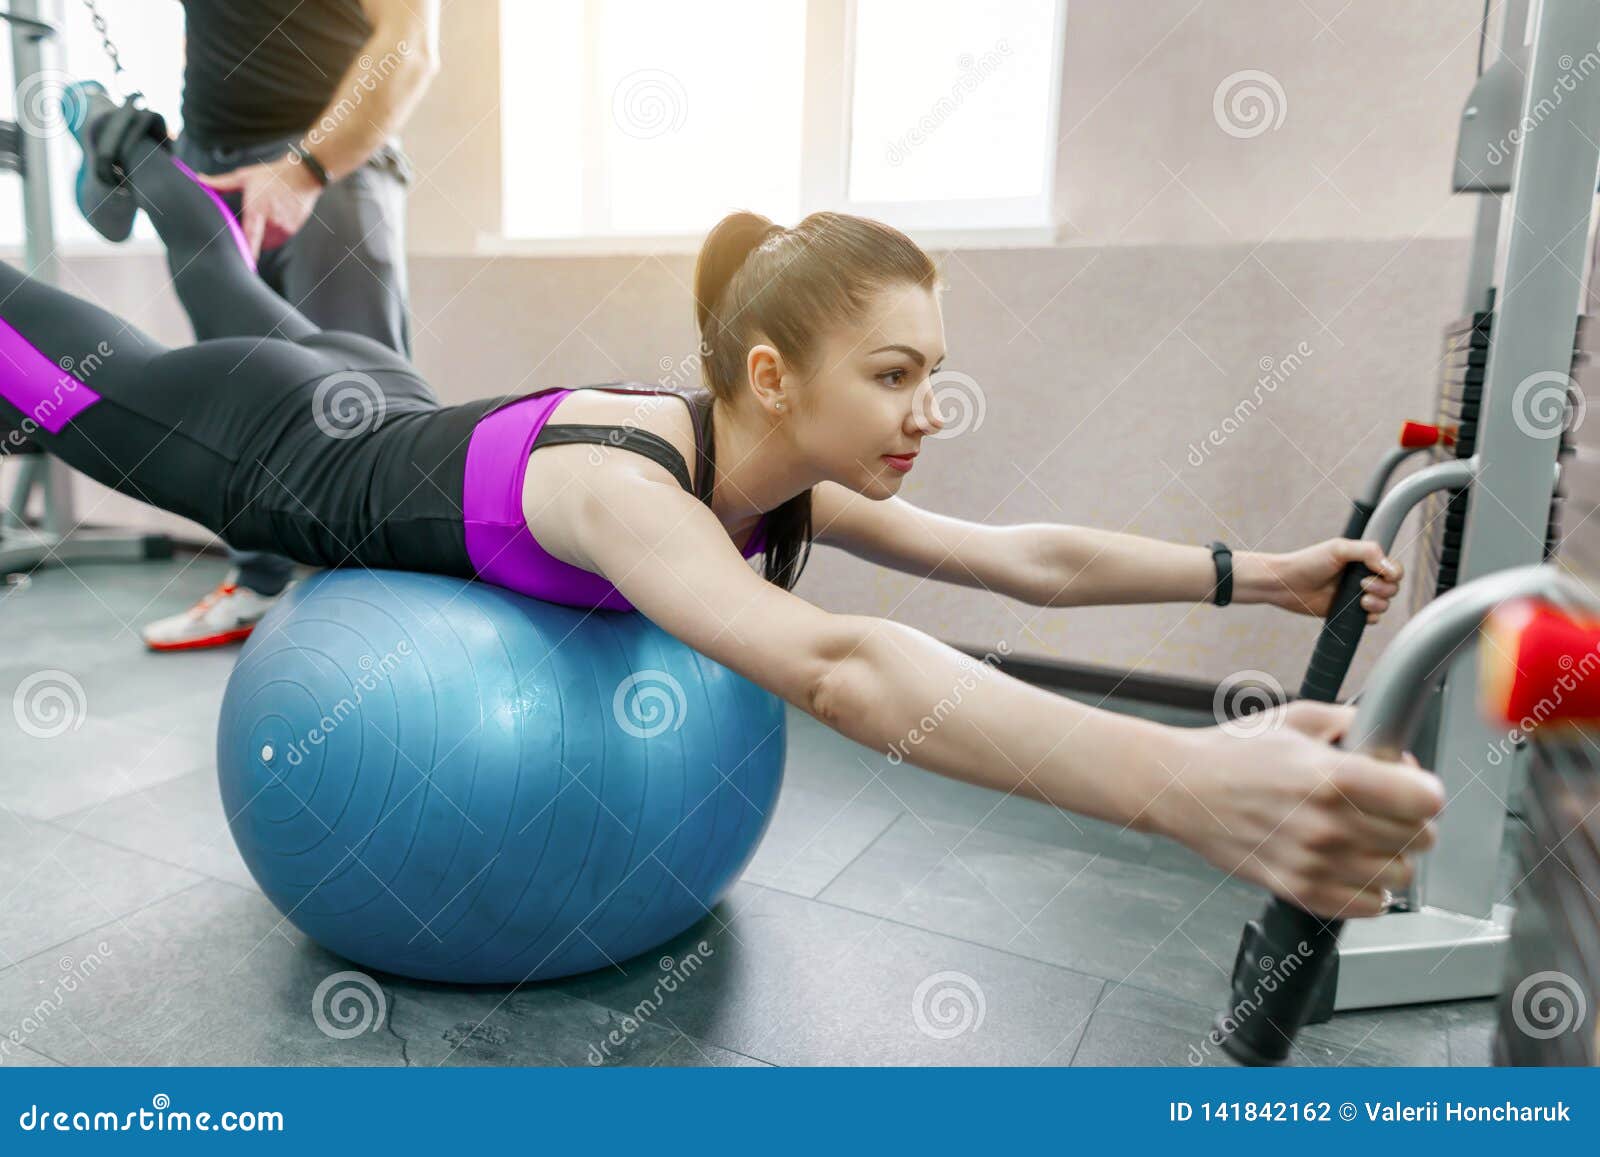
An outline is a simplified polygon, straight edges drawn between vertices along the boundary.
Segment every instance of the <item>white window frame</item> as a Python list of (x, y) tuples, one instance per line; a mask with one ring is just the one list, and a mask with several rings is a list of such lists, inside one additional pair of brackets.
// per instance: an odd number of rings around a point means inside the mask
[[(1054, 0), (1053, 38), (1041, 191), (1033, 197), (901, 202), (851, 200), (847, 195), (851, 144), (851, 84), (855, 69), (855, 0), (806, 0), (806, 44), (802, 117), (800, 210), (802, 215), (825, 209), (891, 221), (925, 246), (946, 249), (1054, 246), (1061, 234), (1054, 212), (1067, 0)], [(697, 253), (705, 233), (619, 234), (604, 232), (597, 208), (605, 204), (609, 173), (600, 148), (609, 102), (593, 92), (583, 103), (584, 183), (582, 234), (563, 238), (515, 238), (498, 231), (478, 235), (479, 253), (518, 255), (636, 255)], [(598, 75), (599, 27), (594, 6), (586, 1), (584, 21), (584, 75), (591, 81)], [(957, 211), (973, 223), (955, 230), (939, 224)], [(506, 195), (502, 169), (500, 194)], [(499, 0), (502, 5), (527, 0)], [(1019, 218), (1036, 224), (1017, 225)]]

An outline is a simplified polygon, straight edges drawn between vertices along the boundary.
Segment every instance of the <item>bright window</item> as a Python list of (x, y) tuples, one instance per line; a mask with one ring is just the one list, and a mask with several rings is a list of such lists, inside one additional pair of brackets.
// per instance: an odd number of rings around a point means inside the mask
[(1053, 71), (1052, 5), (1034, 0), (989, 0), (982, 4), (948, 0), (869, 0), (855, 5), (849, 194), (855, 202), (1029, 197), (1041, 194), (1054, 153), (1046, 136), (1051, 122)]
[(788, 224), (819, 208), (865, 213), (907, 228), (1049, 227), (1065, 0), (762, 0), (691, 0), (667, 5), (654, 0), (501, 0), (503, 233), (512, 239), (698, 235), (733, 208), (750, 208)]
[[(73, 199), (73, 186), (82, 156), (61, 123), (57, 95), (65, 82), (78, 78), (100, 80), (115, 96), (120, 94), (112, 83), (112, 69), (87, 9), (77, 0), (64, 0), (61, 10), (64, 18), (63, 32), (47, 50), (47, 72), (19, 87), (27, 102), (28, 118), (51, 134), (51, 169), (55, 235), (57, 243), (106, 245), (82, 217)], [(152, 3), (148, 0), (96, 0), (125, 69), (122, 84), (145, 94), (146, 105), (163, 113), (173, 133), (180, 130), (179, 104), (182, 88), (184, 20), (182, 6), (175, 2)], [(0, 245), (17, 246), (22, 238), (20, 179), (14, 173), (0, 173)], [(15, 121), (18, 86), (15, 82), (9, 30), (0, 23), (0, 117)], [(134, 235), (153, 238), (155, 233), (141, 214)]]

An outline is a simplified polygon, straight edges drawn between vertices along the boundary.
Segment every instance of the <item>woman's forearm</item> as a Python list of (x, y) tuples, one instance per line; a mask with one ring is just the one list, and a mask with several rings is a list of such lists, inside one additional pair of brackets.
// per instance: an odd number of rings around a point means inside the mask
[[(1020, 529), (1031, 535), (1034, 563), (1028, 589), (1016, 593), (1034, 605), (1054, 607), (1172, 602), (1208, 602), (1213, 596), (1217, 578), (1212, 553), (1204, 546), (1172, 543), (1140, 536), (1070, 525), (1034, 524)], [(1271, 570), (1271, 556), (1257, 552), (1238, 551), (1233, 554), (1233, 603), (1276, 602), (1283, 589)]]
[(1161, 799), (1188, 759), (1185, 731), (1086, 706), (1030, 685), (996, 670), (993, 664), (1005, 649), (977, 661), (913, 628), (887, 620), (855, 616), (855, 646), (826, 678), (813, 703), (813, 713), (829, 726), (888, 757), (969, 782), (1038, 799), (1067, 810), (1146, 831), (1165, 832)]
[(1247, 732), (1222, 727), (1179, 729), (1098, 710), (1024, 684), (901, 623), (849, 616), (841, 641), (854, 645), (814, 690), (811, 713), (846, 735), (887, 755), (965, 781), (1042, 800), (1056, 807), (1177, 840), (1215, 865), (1323, 915), (1366, 916), (1385, 910), (1388, 891), (1402, 891), (1413, 877), (1410, 857), (1434, 846), (1434, 819), (1445, 801), (1436, 777), (1419, 769), (1333, 747), (1353, 722), (1350, 708), (1301, 701), (1277, 710)]

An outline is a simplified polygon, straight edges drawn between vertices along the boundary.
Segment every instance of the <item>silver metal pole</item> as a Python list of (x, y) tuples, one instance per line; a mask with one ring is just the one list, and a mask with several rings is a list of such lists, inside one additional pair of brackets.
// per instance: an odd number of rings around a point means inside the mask
[[(19, 107), (15, 115), (21, 131), (21, 161), (22, 201), (25, 224), (24, 262), (30, 275), (55, 285), (59, 282), (50, 187), (50, 135), (31, 131), (30, 121), (39, 119)], [(12, 24), (11, 33), (15, 89), (20, 103), (31, 94), (41, 101), (55, 100), (63, 76), (53, 38), (25, 24)], [(59, 22), (59, 5), (52, 0), (12, 0), (11, 11), (21, 18), (49, 22)], [(45, 119), (53, 119), (60, 114), (51, 109)]]
[[(1536, 14), (1512, 192), (1507, 203), (1503, 263), (1476, 452), (1480, 464), (1462, 534), (1461, 582), (1542, 560), (1583, 286), (1580, 279), (1600, 162), (1600, 6), (1588, 0), (1542, 0)], [(1435, 764), (1452, 802), (1440, 820), (1440, 852), (1427, 863), (1421, 891), (1425, 904), (1485, 918), (1492, 912), (1507, 795), (1512, 781), (1511, 760), (1492, 765), (1484, 757), (1505, 739), (1479, 715), (1476, 667), (1457, 659), (1448, 673)]]

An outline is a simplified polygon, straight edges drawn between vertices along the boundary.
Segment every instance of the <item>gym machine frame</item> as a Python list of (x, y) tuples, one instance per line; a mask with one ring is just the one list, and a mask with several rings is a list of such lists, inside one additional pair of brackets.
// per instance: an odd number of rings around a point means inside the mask
[[(1427, 687), (1445, 667), (1475, 666), (1472, 645), (1486, 616), (1502, 605), (1519, 599), (1539, 600), (1564, 611), (1588, 618), (1600, 617), (1600, 597), (1584, 583), (1551, 565), (1516, 567), (1472, 581), (1437, 598), (1407, 623), (1375, 666), (1342, 748), (1392, 760), (1410, 746), (1427, 706)], [(1220, 1017), (1215, 1034), (1234, 1058), (1251, 1064), (1275, 1064), (1286, 1058), (1296, 1033), (1311, 1010), (1310, 997), (1342, 955), (1340, 935), (1363, 924), (1392, 920), (1388, 916), (1362, 921), (1321, 920), (1279, 900), (1271, 905), (1260, 921), (1263, 943), (1279, 953), (1247, 992), (1235, 991), (1235, 1004)], [(1503, 971), (1493, 987), (1498, 992), (1503, 982)]]
[[(17, 451), (14, 433), (0, 434), (6, 445), (0, 462), (15, 456), (18, 461), (17, 477), (8, 502), (0, 503), (0, 575), (29, 571), (41, 565), (96, 561), (129, 561), (170, 557), (173, 545), (167, 535), (81, 528), (77, 523), (71, 470), (30, 443)], [(59, 282), (50, 186), (50, 137), (32, 132), (20, 121), (0, 121), (0, 169), (20, 176), (24, 219), (23, 265), (31, 275), (54, 285)], [(56, 74), (48, 57), (59, 30), (54, 0), (13, 0), (8, 10), (0, 12), (0, 18), (9, 28), (14, 75), (19, 86), (28, 77)], [(44, 515), (38, 531), (23, 522), (35, 491), (41, 495)]]
[[(1461, 583), (1541, 561), (1556, 486), (1561, 431), (1535, 428), (1526, 414), (1529, 385), (1569, 379), (1583, 288), (1574, 270), (1583, 270), (1600, 160), (1600, 68), (1581, 74), (1569, 91), (1563, 84), (1600, 43), (1600, 6), (1580, 0), (1534, 0), (1530, 22), (1530, 0), (1509, 0), (1499, 57), (1466, 102), (1456, 188), (1482, 192), (1472, 244), (1466, 300), (1468, 313), (1485, 309), (1491, 284), (1501, 286), (1485, 373), (1481, 412), (1472, 457), (1434, 465), (1400, 481), (1376, 506), (1365, 535), (1390, 549), (1407, 512), (1429, 494), (1471, 485), (1458, 568)], [(1244, 1023), (1219, 1024), (1219, 1037), (1235, 1058), (1261, 1064), (1283, 1060), (1300, 1025), (1338, 1010), (1489, 996), (1502, 984), (1512, 912), (1496, 897), (1497, 869), (1505, 832), (1506, 801), (1527, 756), (1479, 716), (1476, 666), (1451, 648), (1436, 656), (1438, 667), (1408, 667), (1407, 677), (1425, 684), (1442, 679), (1432, 767), (1444, 782), (1448, 804), (1439, 821), (1439, 842), (1395, 912), (1339, 926), (1275, 899), (1261, 919), (1247, 927), (1234, 968), (1233, 1011), (1259, 995), (1268, 970), (1299, 942), (1324, 946), (1316, 965), (1285, 979)], [(1364, 566), (1346, 572), (1306, 676), (1304, 697), (1334, 700), (1366, 621), (1359, 605)], [(1522, 134), (1511, 169), (1508, 214), (1493, 194), (1505, 177), (1469, 151), (1483, 142), (1513, 141), (1513, 127)], [(1527, 73), (1521, 88), (1506, 83), (1507, 70)], [(1493, 102), (1506, 92), (1518, 93), (1515, 108)], [(1486, 757), (1497, 748), (1505, 753), (1497, 764)]]

